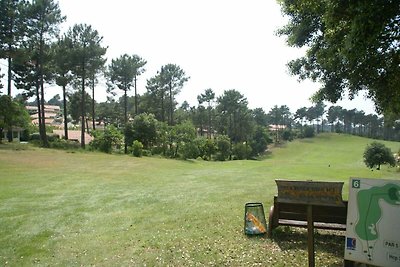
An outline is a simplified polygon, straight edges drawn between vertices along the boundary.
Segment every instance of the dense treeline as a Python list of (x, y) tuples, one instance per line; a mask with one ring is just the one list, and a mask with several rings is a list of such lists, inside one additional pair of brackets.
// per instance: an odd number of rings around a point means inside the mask
[[(321, 102), (309, 107), (303, 107), (292, 113), (288, 106), (275, 106), (266, 112), (261, 108), (249, 109), (247, 99), (236, 90), (227, 90), (220, 96), (216, 97), (212, 89), (206, 89), (198, 98), (198, 106), (191, 106), (185, 102), (176, 109), (174, 105), (174, 122), (171, 126), (164, 115), (164, 122), (160, 107), (158, 112), (153, 112), (155, 107), (143, 100), (147, 97), (147, 93), (142, 95), (122, 97), (118, 99), (110, 98), (105, 102), (96, 104), (97, 123), (105, 126), (105, 130), (90, 131), (97, 139), (90, 147), (111, 153), (112, 148), (122, 148), (126, 143), (127, 151), (132, 152), (141, 145), (139, 154), (161, 154), (168, 157), (197, 158), (225, 160), (234, 158), (239, 159), (256, 157), (266, 151), (267, 145), (273, 142), (278, 143), (292, 140), (296, 138), (313, 137), (316, 133), (331, 132), (353, 134), (378, 139), (400, 140), (399, 132), (400, 128), (400, 123), (390, 118), (380, 117), (375, 114), (366, 114), (355, 109), (348, 110), (338, 106), (332, 106), (328, 108)], [(78, 105), (79, 94), (75, 93), (71, 97), (69, 110), (75, 110), (74, 105)], [(60, 96), (56, 95), (47, 103), (63, 106)], [(72, 112), (71, 120), (78, 123), (80, 116)], [(87, 110), (91, 110), (91, 98), (87, 95)], [(125, 124), (125, 115), (129, 118)], [(140, 104), (136, 109), (135, 102)]]
[[(398, 124), (394, 118), (381, 118), (376, 115), (366, 115), (361, 111), (344, 109), (334, 105), (327, 110), (322, 101), (310, 107), (299, 108), (293, 115), (287, 106), (275, 106), (267, 114), (262, 108), (250, 109), (246, 97), (234, 89), (227, 90), (218, 97), (210, 87), (198, 96), (198, 105), (190, 106), (186, 101), (179, 106), (175, 98), (190, 78), (177, 64), (169, 64), (162, 66), (156, 74), (146, 81), (146, 92), (140, 96), (137, 91), (137, 81), (145, 70), (147, 61), (139, 56), (126, 54), (114, 59), (107, 65), (105, 56), (107, 48), (102, 46), (102, 36), (88, 24), (76, 24), (61, 35), (59, 29), (61, 23), (65, 20), (57, 3), (52, 0), (23, 1), (19, 0), (0, 0), (0, 13), (7, 15), (0, 18), (0, 58), (7, 59), (7, 96), (2, 97), (0, 105), (5, 111), (0, 114), (0, 129), (10, 129), (14, 126), (23, 126), (20, 120), (8, 116), (7, 107), (16, 109), (20, 106), (10, 104), (12, 84), (20, 91), (15, 101), (23, 103), (33, 96), (38, 110), (40, 140), (43, 146), (49, 146), (48, 136), (46, 132), (44, 105), (45, 84), (52, 84), (62, 88), (62, 96), (57, 95), (48, 103), (62, 106), (65, 139), (68, 139), (68, 121), (80, 126), (81, 132), (80, 146), (85, 149), (85, 132), (90, 132), (95, 138), (89, 147), (111, 153), (113, 148), (122, 149), (126, 153), (132, 151), (135, 155), (148, 154), (161, 154), (168, 157), (197, 158), (224, 160), (235, 158), (241, 159), (255, 157), (265, 152), (269, 143), (301, 137), (312, 137), (315, 132), (329, 131), (350, 133), (376, 138), (399, 140)], [(100, 79), (106, 79), (108, 100), (102, 103), (95, 103), (95, 86)], [(120, 99), (116, 98), (116, 90), (120, 90), (124, 93)], [(134, 95), (129, 97), (128, 92), (134, 88)]]

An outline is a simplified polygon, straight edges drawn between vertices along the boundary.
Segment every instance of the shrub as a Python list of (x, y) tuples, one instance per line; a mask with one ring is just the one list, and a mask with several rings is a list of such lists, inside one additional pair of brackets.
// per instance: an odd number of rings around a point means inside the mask
[(38, 133), (34, 133), (30, 134), (30, 140), (40, 140), (40, 134)]
[(384, 144), (377, 142), (373, 142), (367, 146), (364, 152), (364, 162), (366, 166), (372, 169), (372, 168), (377, 167), (377, 170), (380, 170), (380, 166), (383, 164), (388, 164), (393, 167), (395, 166), (396, 162), (396, 161), (390, 149), (385, 146)]
[(142, 156), (144, 156), (148, 157), (152, 156), (152, 151), (151, 150), (143, 149), (142, 152)]
[(188, 142), (184, 144), (183, 144), (180, 150), (182, 155), (182, 158), (185, 159), (195, 159), (200, 155), (198, 146), (193, 142)]
[(255, 156), (265, 152), (267, 148), (268, 144), (272, 143), (273, 141), (270, 137), (269, 135), (266, 127), (258, 126), (257, 127), (250, 143), (250, 145), (252, 149), (252, 155)]
[(133, 140), (132, 148), (132, 152), (133, 156), (137, 157), (141, 157), (143, 153), (143, 145), (140, 141), (136, 140), (134, 142)]
[(47, 138), (49, 142), (53, 142), (53, 141), (61, 139), (59, 138), (61, 137), (57, 134), (52, 133), (48, 134), (47, 133)]
[(285, 141), (292, 141), (294, 138), (294, 136), (291, 130), (287, 129), (285, 129), (282, 134), (282, 139)]
[(104, 131), (95, 131), (93, 132), (94, 140), (92, 140), (89, 144), (90, 148), (92, 149), (101, 151), (107, 153), (111, 153), (114, 146), (115, 147), (120, 147), (122, 143), (123, 137), (121, 133), (112, 125), (107, 127)]
[(252, 150), (250, 146), (245, 142), (243, 143), (238, 143), (234, 145), (233, 150), (233, 154), (237, 157), (235, 158), (241, 160), (250, 158)]
[(229, 137), (225, 135), (220, 135), (222, 136), (218, 136), (216, 142), (217, 150), (216, 159), (219, 161), (224, 161), (230, 156), (231, 152), (231, 148), (230, 139)]
[(79, 149), (80, 147), (80, 143), (76, 141), (61, 139), (57, 139), (55, 140), (50, 142), (50, 146), (51, 148), (62, 149)]
[[(47, 140), (50, 142), (54, 141), (61, 138), (59, 136), (58, 134), (49, 133), (45, 134), (47, 135)], [(36, 141), (40, 141), (40, 133), (34, 133), (30, 134), (29, 140)]]
[(215, 143), (213, 139), (209, 139), (204, 137), (198, 137), (195, 141), (195, 142), (197, 145), (199, 152), (199, 156), (205, 160), (211, 160), (212, 155), (216, 152), (217, 148)]
[(313, 127), (309, 126), (305, 126), (304, 128), (303, 135), (304, 138), (311, 138), (315, 136), (315, 131)]

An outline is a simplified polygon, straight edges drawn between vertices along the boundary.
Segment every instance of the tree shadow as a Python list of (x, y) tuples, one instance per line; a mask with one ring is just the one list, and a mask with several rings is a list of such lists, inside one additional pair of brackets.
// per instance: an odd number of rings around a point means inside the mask
[[(337, 257), (343, 257), (345, 238), (343, 235), (343, 232), (338, 231), (318, 230), (320, 229), (314, 231), (314, 246), (316, 254), (319, 251), (330, 254)], [(307, 238), (308, 238), (306, 229), (295, 229), (288, 227), (280, 227), (275, 229), (273, 233), (273, 239), (282, 250), (294, 250), (303, 249), (307, 250)]]

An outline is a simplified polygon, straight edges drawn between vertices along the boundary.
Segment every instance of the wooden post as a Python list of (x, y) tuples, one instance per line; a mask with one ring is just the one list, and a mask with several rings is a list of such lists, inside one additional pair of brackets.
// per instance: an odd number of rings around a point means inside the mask
[(309, 267), (315, 267), (315, 262), (314, 243), (314, 233), (313, 216), (312, 205), (308, 205), (307, 208), (307, 218), (308, 238), (308, 257)]

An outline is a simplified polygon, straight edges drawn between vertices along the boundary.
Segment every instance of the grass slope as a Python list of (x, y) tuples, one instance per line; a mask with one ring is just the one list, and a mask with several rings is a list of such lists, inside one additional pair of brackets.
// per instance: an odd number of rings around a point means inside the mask
[[(244, 206), (246, 202), (263, 202), (266, 214), (276, 191), (274, 179), (307, 179), (345, 182), (344, 197), (347, 197), (348, 178), (352, 176), (358, 177), (400, 179), (400, 173), (394, 168), (383, 167), (381, 171), (369, 171), (362, 162), (362, 154), (366, 145), (373, 140), (344, 135), (325, 134), (313, 139), (297, 140), (282, 147), (272, 149), (272, 153), (261, 161), (206, 162), (202, 161), (182, 161), (152, 158), (135, 158), (127, 156), (79, 152), (75, 153), (18, 146), (0, 145), (0, 266), (52, 265), (96, 265), (201, 266), (225, 265), (234, 266), (252, 265), (287, 266), (306, 266), (307, 252), (305, 231), (292, 230), (288, 233), (278, 231), (275, 240), (264, 238), (250, 238), (243, 235)], [(321, 233), (316, 238), (316, 266), (342, 266), (344, 237)], [(385, 142), (394, 152), (399, 149), (400, 143)]]

